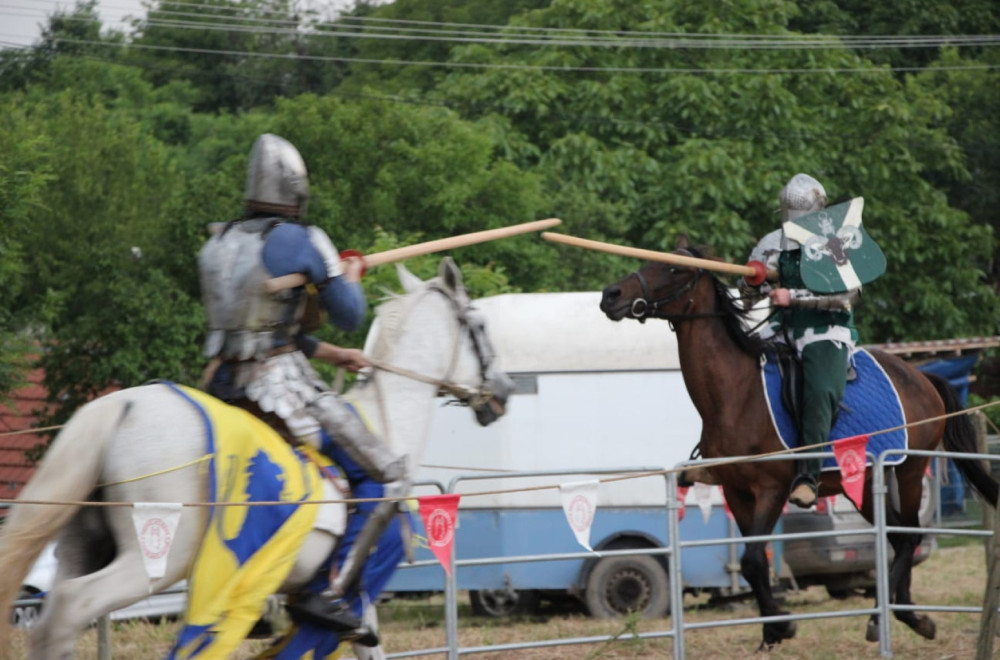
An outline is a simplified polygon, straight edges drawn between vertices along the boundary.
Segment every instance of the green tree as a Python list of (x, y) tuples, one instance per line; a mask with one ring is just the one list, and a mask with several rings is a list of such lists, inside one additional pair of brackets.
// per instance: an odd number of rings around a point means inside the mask
[[(546, 173), (553, 199), (570, 189), (573, 197), (594, 193), (611, 211), (577, 226), (576, 217), (568, 217), (567, 231), (657, 249), (671, 249), (681, 233), (710, 246), (725, 259), (741, 262), (756, 239), (776, 227), (777, 192), (792, 174), (804, 170), (824, 180), (832, 197), (865, 196), (867, 228), (888, 254), (890, 273), (867, 288), (859, 319), (866, 342), (994, 332), (997, 304), (982, 275), (990, 257), (991, 228), (971, 223), (929, 180), (931, 172), (963, 170), (962, 154), (943, 126), (922, 110), (932, 107), (929, 97), (915, 97), (902, 80), (847, 48), (752, 49), (710, 47), (704, 37), (739, 34), (768, 35), (775, 39), (796, 36), (788, 27), (797, 10), (795, 3), (763, 1), (640, 4), (608, 1), (566, 0), (514, 19), (512, 23), (538, 28), (583, 30), (579, 46), (470, 46), (455, 53), (456, 60), (519, 68), (452, 73), (438, 88), (449, 104), (470, 119), (488, 113), (502, 114), (539, 152), (535, 169)], [(628, 30), (678, 35), (669, 48), (638, 46), (628, 39)], [(569, 275), (580, 286), (592, 286), (593, 278), (581, 270)], [(897, 304), (901, 291), (920, 291), (905, 304)], [(947, 112), (947, 101), (937, 100), (937, 113)], [(605, 40), (588, 46), (588, 35)]]
[[(150, 98), (148, 87), (126, 70), (102, 69), (103, 76), (85, 78), (81, 85), (103, 87), (105, 95), (70, 88), (55, 92), (41, 85), (3, 98), (1, 112), (8, 126), (4, 134), (18, 137), (33, 148), (35, 178), (45, 175), (36, 203), (9, 218), (7, 226), (20, 244), (24, 270), (33, 276), (24, 280), (17, 295), (6, 298), (14, 314), (31, 321), (41, 332), (47, 389), (69, 410), (88, 396), (112, 386), (129, 386), (154, 376), (190, 382), (199, 367), (196, 348), (198, 310), (191, 297), (162, 272), (161, 263), (170, 263), (175, 257), (163, 238), (184, 185), (167, 149), (153, 137), (136, 115), (132, 102)], [(71, 68), (94, 66), (61, 60)], [(183, 333), (193, 333), (183, 344), (176, 340)]]
[(31, 342), (32, 318), (17, 308), (16, 301), (31, 275), (24, 252), (19, 230), (42, 205), (46, 187), (51, 180), (49, 165), (44, 155), (47, 143), (46, 137), (40, 135), (19, 133), (12, 128), (22, 125), (23, 111), (11, 108), (9, 112), (0, 113), (0, 151), (4, 156), (0, 161), (0, 290), (3, 294), (0, 298), (0, 396), (23, 383), (23, 371), (28, 367), (28, 356), (33, 347)]

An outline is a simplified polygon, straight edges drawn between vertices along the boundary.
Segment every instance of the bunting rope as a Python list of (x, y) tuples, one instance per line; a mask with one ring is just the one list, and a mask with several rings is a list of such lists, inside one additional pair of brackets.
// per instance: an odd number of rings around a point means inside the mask
[[(842, 439), (838, 439), (820, 443), (748, 456), (739, 456), (726, 459), (712, 461), (712, 467), (753, 461), (758, 459), (804, 452), (830, 446)], [(1000, 404), (1000, 401), (994, 401), (958, 411), (924, 419), (890, 428), (869, 432), (867, 436), (875, 436), (958, 416), (974, 413)], [(118, 506), (133, 507), (135, 503), (127, 502), (61, 501), (27, 500), (8, 498), (0, 498), (0, 504), (21, 504), (113, 507)], [(374, 502), (404, 502), (416, 499), (413, 495), (404, 497), (360, 498), (308, 501), (300, 504), (332, 504), (337, 503), (354, 504)], [(625, 474), (599, 479), (598, 483), (607, 483), (679, 473), (687, 468), (670, 468), (661, 470)], [(461, 494), (463, 498), (492, 495), (498, 495), (559, 489), (560, 484), (511, 489), (502, 489)], [(261, 501), (257, 502), (228, 503), (224, 502), (185, 502), (179, 504), (184, 507), (265, 506), (280, 506), (289, 504), (283, 501)], [(127, 481), (139, 480), (164, 472), (189, 467), (209, 458), (206, 456), (201, 459), (171, 468), (152, 474), (136, 477)]]

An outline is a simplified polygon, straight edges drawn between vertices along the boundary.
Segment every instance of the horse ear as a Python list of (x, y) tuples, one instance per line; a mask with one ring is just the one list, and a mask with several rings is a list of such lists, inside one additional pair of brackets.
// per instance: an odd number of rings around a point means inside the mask
[(396, 266), (397, 274), (404, 291), (410, 293), (418, 289), (424, 282), (414, 275), (401, 263), (397, 263)]
[(461, 272), (452, 258), (446, 256), (441, 261), (439, 268), (439, 275), (448, 289), (454, 293), (460, 291), (464, 286)]
[(681, 234), (678, 239), (677, 246), (676, 244), (676, 249), (687, 249), (689, 246), (688, 236), (685, 234)]

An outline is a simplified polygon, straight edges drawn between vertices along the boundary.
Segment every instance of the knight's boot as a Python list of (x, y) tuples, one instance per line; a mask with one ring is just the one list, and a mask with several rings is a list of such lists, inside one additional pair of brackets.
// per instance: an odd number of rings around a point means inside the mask
[(355, 642), (364, 646), (373, 647), (380, 643), (377, 634), (355, 614), (347, 601), (340, 598), (332, 598), (312, 592), (304, 592), (286, 604), (286, 609), (294, 622), (300, 624), (304, 623), (330, 630), (338, 634), (342, 641)]
[(368, 429), (358, 415), (335, 397), (331, 392), (320, 397), (308, 406), (308, 410), (319, 422), (331, 437), (334, 443), (341, 448), (372, 478), (380, 483), (394, 482), (406, 478), (408, 470), (407, 456), (398, 456), (387, 447), (385, 443)]
[(797, 461), (798, 473), (792, 483), (789, 498), (789, 502), (799, 507), (808, 509), (816, 503), (818, 496), (818, 479), (821, 468), (821, 459), (809, 459)]

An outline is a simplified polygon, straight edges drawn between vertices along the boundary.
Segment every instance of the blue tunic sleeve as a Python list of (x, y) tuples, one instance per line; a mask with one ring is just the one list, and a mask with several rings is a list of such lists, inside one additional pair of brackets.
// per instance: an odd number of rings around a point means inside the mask
[(295, 273), (303, 273), (320, 289), (320, 302), (333, 325), (344, 331), (355, 331), (364, 320), (367, 306), (363, 290), (359, 283), (347, 281), (342, 275), (329, 273), (327, 261), (311, 241), (305, 227), (292, 223), (284, 223), (275, 227), (269, 234), (264, 246), (262, 257), (266, 269), (275, 277)]

